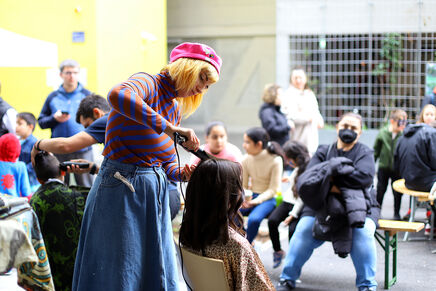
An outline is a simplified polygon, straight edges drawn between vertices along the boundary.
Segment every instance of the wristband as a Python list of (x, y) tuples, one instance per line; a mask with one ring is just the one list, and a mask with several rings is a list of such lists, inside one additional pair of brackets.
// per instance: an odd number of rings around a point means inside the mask
[(35, 147), (38, 151), (42, 151), (39, 147), (40, 143), (42, 140), (43, 139), (39, 140), (35, 145)]
[(93, 175), (96, 173), (97, 167), (95, 163), (94, 163), (92, 167), (91, 168), (89, 173)]

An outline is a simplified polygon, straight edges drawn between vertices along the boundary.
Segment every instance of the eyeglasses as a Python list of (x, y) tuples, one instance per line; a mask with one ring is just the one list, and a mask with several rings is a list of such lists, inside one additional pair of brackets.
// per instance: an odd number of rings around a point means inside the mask
[(399, 126), (403, 126), (407, 125), (407, 121), (408, 123), (407, 119), (401, 119), (397, 121), (397, 125)]
[(62, 74), (69, 75), (76, 75), (80, 72), (70, 71), (65, 71), (67, 72), (62, 72)]

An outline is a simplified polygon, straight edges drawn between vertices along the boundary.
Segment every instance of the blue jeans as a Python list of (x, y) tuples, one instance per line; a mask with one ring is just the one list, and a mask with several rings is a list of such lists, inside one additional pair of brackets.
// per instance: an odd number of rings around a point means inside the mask
[(178, 273), (170, 217), (168, 193), (166, 175), (160, 167), (139, 167), (129, 164), (122, 163), (105, 158), (103, 164), (87, 198), (76, 259), (73, 281), (73, 290), (129, 291), (146, 290), (178, 290)]
[[(250, 208), (239, 209), (243, 216), (248, 216), (247, 229), (247, 239), (251, 244), (257, 234), (260, 224), (263, 219), (269, 216), (270, 213), (274, 210), (276, 203), (275, 197), (265, 201), (260, 204)], [(260, 194), (253, 194), (252, 199), (254, 199)]]
[[(378, 285), (375, 279), (376, 271), (376, 248), (374, 236), (376, 226), (373, 220), (367, 217), (363, 228), (353, 228), (353, 236), (351, 252), (350, 254), (356, 271), (356, 285), (358, 288), (364, 286), (373, 287)], [(324, 241), (314, 239), (312, 235), (312, 228), (316, 217), (309, 216), (305, 216), (300, 219), (297, 225), (295, 232), (292, 237), (289, 244), (289, 250), (286, 256), (283, 270), (280, 279), (295, 281), (300, 277), (301, 271), (303, 266), (312, 254), (314, 249), (322, 245)]]

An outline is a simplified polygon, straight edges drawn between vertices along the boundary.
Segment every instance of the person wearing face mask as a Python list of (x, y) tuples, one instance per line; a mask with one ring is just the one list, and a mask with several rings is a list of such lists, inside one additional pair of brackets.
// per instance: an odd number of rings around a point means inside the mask
[[(375, 167), (372, 149), (358, 141), (362, 131), (362, 119), (360, 115), (353, 113), (346, 113), (340, 119), (337, 125), (338, 140), (330, 145), (321, 145), (316, 152), (307, 166), (306, 170), (300, 177), (297, 183), (297, 190), (305, 205), (295, 231), (289, 243), (289, 249), (287, 254), (277, 290), (290, 290), (295, 288), (296, 281), (300, 276), (302, 268), (312, 254), (314, 249), (322, 245), (325, 240), (332, 241), (336, 253), (341, 257), (345, 257), (349, 252), (356, 271), (356, 285), (359, 291), (376, 290), (377, 283), (375, 278), (376, 270), (376, 249), (374, 235), (380, 211), (372, 185), (375, 172)], [(327, 214), (321, 222), (322, 214)]]

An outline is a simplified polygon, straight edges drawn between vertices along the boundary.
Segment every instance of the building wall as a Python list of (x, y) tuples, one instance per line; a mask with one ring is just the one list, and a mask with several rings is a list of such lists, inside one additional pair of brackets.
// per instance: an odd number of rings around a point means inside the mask
[[(110, 88), (117, 83), (128, 78), (132, 74), (138, 71), (158, 72), (166, 61), (166, 1), (152, 1), (127, 0), (122, 2), (111, 0), (104, 1), (100, 0), (89, 1), (85, 0), (65, 1), (43, 0), (36, 1), (26, 0), (1, 0), (0, 5), (0, 28), (15, 33), (23, 38), (30, 37), (36, 42), (43, 41), (57, 48), (57, 55), (54, 62), (38, 64), (1, 65), (7, 63), (4, 58), (19, 58), (27, 53), (21, 48), (11, 48), (14, 44), (0, 37), (0, 46), (9, 46), (10, 51), (15, 49), (16, 54), (0, 55), (0, 81), (2, 85), (1, 96), (19, 111), (31, 111), (37, 118), (48, 94), (53, 90), (54, 76), (58, 75), (56, 68), (61, 61), (68, 58), (76, 59), (87, 74), (83, 76), (87, 88), (105, 97)], [(72, 32), (84, 32), (85, 37), (83, 43), (72, 43)], [(36, 135), (40, 137), (48, 137), (51, 130), (41, 130), (37, 127)], [(30, 44), (27, 52), (32, 53), (32, 48)]]
[(219, 82), (211, 87), (206, 95), (200, 108), (188, 119), (182, 124), (202, 129), (210, 120), (223, 120), (228, 126), (230, 131), (243, 131), (249, 127), (259, 125), (258, 112), (261, 103), (261, 96), (264, 85), (275, 81), (275, 70), (276, 48), (275, 40), (276, 20), (275, 1), (247, 0), (235, 1), (225, 0), (219, 1), (173, 0), (168, 2), (168, 39), (170, 44), (174, 45), (183, 41), (194, 41), (201, 42), (211, 45), (223, 59), (223, 64)]

